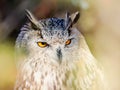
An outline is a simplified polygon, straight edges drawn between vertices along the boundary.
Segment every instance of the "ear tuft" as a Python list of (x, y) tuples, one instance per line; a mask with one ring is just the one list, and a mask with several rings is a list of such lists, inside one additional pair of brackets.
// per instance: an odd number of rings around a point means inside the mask
[(68, 14), (70, 13), (66, 13), (65, 23), (66, 29), (67, 30), (75, 24), (78, 20), (80, 16), (79, 12), (77, 12), (71, 15)]
[(65, 26), (67, 27), (70, 21), (70, 13), (68, 12), (66, 12), (65, 19)]
[(26, 14), (31, 23), (32, 28), (36, 30), (44, 29), (43, 28), (43, 27), (42, 23), (38, 22), (38, 21), (34, 16), (29, 10), (25, 10), (26, 12)]
[(31, 23), (36, 24), (37, 24), (38, 21), (37, 20), (34, 16), (30, 11), (26, 9), (25, 12), (26, 10), (26, 15), (30, 21)]
[(73, 25), (74, 24), (78, 21), (78, 20), (80, 16), (80, 13), (78, 12), (73, 13), (70, 17)]

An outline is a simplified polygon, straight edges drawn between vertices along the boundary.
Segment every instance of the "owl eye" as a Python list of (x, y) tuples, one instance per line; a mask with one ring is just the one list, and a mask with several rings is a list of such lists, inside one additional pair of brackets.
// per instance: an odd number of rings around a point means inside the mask
[(49, 45), (45, 42), (37, 42), (38, 46), (42, 47), (43, 48)]
[(71, 43), (71, 39), (68, 39), (65, 43), (65, 45), (69, 45)]

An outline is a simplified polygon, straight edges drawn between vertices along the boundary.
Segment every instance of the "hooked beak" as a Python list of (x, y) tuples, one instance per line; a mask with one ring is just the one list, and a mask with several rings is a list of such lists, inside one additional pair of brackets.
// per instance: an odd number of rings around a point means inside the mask
[(61, 63), (62, 61), (62, 53), (60, 48), (59, 48), (55, 51), (57, 51), (58, 62)]

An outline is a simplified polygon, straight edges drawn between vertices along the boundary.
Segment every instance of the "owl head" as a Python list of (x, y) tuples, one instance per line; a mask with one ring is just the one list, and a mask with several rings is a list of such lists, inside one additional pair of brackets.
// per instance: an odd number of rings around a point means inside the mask
[(21, 28), (21, 31), (16, 41), (16, 47), (19, 48), (24, 48), (24, 51), (28, 54), (26, 55), (34, 57), (34, 60), (47, 60), (48, 62), (55, 63), (62, 63), (67, 61), (68, 62), (73, 61), (76, 59), (77, 59), (80, 43), (80, 32), (75, 28), (72, 26), (78, 21), (80, 14), (79, 16), (79, 12), (74, 13), (70, 15), (67, 12), (65, 18), (51, 18), (39, 20), (36, 19), (31, 12), (27, 10), (27, 15), (29, 22)]

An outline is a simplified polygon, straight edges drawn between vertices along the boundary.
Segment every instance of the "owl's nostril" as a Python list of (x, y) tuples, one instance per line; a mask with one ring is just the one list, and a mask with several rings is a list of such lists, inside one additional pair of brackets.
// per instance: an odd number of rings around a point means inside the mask
[(61, 64), (62, 58), (62, 53), (60, 48), (59, 48), (55, 51), (57, 51), (58, 60)]

